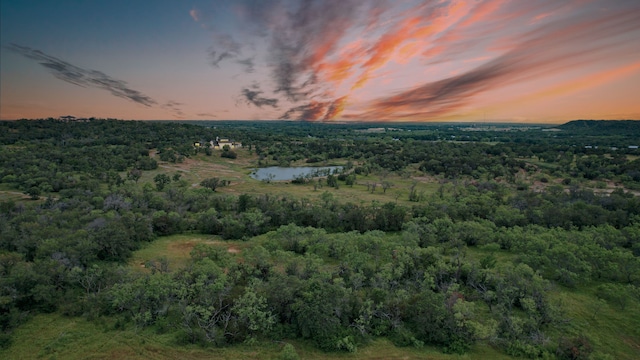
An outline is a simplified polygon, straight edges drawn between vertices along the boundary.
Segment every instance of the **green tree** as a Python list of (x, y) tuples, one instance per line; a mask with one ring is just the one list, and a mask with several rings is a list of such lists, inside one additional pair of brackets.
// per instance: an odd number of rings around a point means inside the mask
[(156, 185), (156, 187), (158, 191), (162, 191), (165, 187), (167, 185), (171, 182), (171, 178), (168, 175), (164, 174), (158, 174), (154, 177), (154, 181)]
[(41, 192), (40, 188), (34, 186), (34, 187), (29, 188), (26, 192), (30, 197), (30, 199), (34, 200), (38, 200), (39, 199), (42, 192)]
[(200, 183), (200, 185), (206, 188), (210, 189), (215, 192), (218, 187), (226, 186), (227, 182), (216, 177), (212, 177), (214, 178), (208, 178), (204, 180)]
[(266, 298), (256, 294), (254, 287), (250, 286), (240, 298), (235, 301), (232, 310), (237, 317), (240, 325), (248, 335), (246, 336), (250, 339), (257, 335), (262, 335), (267, 334), (272, 328), (275, 322), (275, 317), (267, 307), (267, 303)]
[(349, 314), (347, 306), (349, 297), (348, 292), (345, 288), (339, 285), (328, 283), (320, 279), (315, 278), (307, 281), (300, 295), (292, 305), (292, 308), (299, 333), (304, 338), (311, 339), (321, 348), (327, 350), (338, 350), (342, 347), (340, 342), (343, 334), (341, 323), (341, 319)]
[(128, 172), (127, 177), (129, 179), (133, 180), (137, 183), (139, 179), (140, 179), (142, 175), (142, 171), (136, 168), (135, 168)]

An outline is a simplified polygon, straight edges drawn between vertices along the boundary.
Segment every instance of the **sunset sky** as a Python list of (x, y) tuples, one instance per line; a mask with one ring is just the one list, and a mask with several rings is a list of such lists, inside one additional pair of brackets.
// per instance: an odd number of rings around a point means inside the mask
[(75, 1), (1, 0), (0, 11), (0, 119), (55, 117), (65, 115), (127, 119), (253, 120), (280, 119), (335, 122), (342, 121), (498, 121), (540, 123), (556, 123), (576, 119), (640, 119), (640, 0), (541, 0), (435, 1), (383, 0), (153, 0), (117, 0)]

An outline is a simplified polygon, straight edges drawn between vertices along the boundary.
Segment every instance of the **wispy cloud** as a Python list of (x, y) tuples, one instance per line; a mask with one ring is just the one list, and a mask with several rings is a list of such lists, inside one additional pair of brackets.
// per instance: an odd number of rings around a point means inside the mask
[(312, 121), (320, 119), (326, 112), (328, 104), (327, 102), (323, 102), (311, 101), (309, 103), (291, 108), (284, 113), (280, 118), (287, 120), (291, 119), (300, 120)]
[(15, 44), (11, 44), (7, 48), (32, 60), (36, 61), (50, 72), (57, 78), (64, 81), (78, 86), (96, 88), (108, 91), (114, 96), (122, 98), (147, 106), (157, 105), (155, 100), (139, 91), (130, 88), (125, 81), (119, 80), (111, 77), (99, 71), (82, 68), (32, 48)]
[(192, 18), (193, 20), (197, 22), (200, 21), (200, 13), (197, 9), (193, 9), (191, 10), (190, 10), (189, 14)]
[[(514, 84), (571, 72), (610, 61), (612, 52), (620, 59), (640, 49), (630, 44), (640, 29), (640, 5), (633, 1), (608, 2), (603, 0), (534, 1), (482, 0), (472, 2), (449, 0), (433, 2), (415, 1), (306, 0), (302, 1), (274, 0), (240, 0), (229, 3), (221, 2), (213, 14), (200, 14), (193, 18), (201, 23), (207, 17), (213, 40), (210, 56), (213, 66), (229, 63), (242, 66), (246, 74), (256, 73), (257, 87), (245, 86), (242, 90), (243, 101), (252, 106), (288, 108), (281, 118), (313, 121), (337, 119), (427, 120), (460, 112), (483, 94), (494, 92)], [(215, 27), (223, 16), (235, 16), (240, 23), (233, 31)], [(266, 97), (261, 89), (265, 89), (274, 96)], [(407, 81), (397, 80), (399, 72)], [(263, 70), (269, 71), (266, 81)]]
[(199, 113), (195, 114), (199, 117), (212, 118), (217, 118), (217, 115), (210, 113), (206, 113), (206, 112), (204, 113)]
[(322, 63), (339, 49), (340, 42), (357, 23), (358, 13), (366, 2), (344, 1), (321, 1), (307, 1), (303, 3), (273, 32), (270, 49), (270, 60), (272, 64), (272, 77), (276, 85), (276, 92), (281, 92), (290, 100), (299, 100), (317, 91), (318, 72)]
[(306, 121), (316, 121), (321, 120), (323, 121), (332, 120), (339, 116), (343, 110), (346, 102), (346, 97), (342, 97), (331, 101), (311, 101), (303, 105), (292, 107), (279, 117), (286, 120), (292, 119)]
[(242, 59), (237, 61), (237, 63), (243, 66), (246, 73), (252, 73), (255, 71), (255, 67), (254, 58), (252, 57), (244, 59)]
[[(400, 92), (394, 95), (379, 98), (368, 104), (366, 111), (349, 115), (350, 118), (367, 119), (391, 119), (424, 120), (444, 115), (458, 110), (467, 104), (471, 98), (481, 93), (540, 76), (548, 76), (579, 66), (606, 58), (612, 50), (621, 55), (638, 54), (638, 50), (627, 46), (625, 39), (604, 44), (602, 40), (609, 39), (634, 31), (640, 30), (640, 24), (637, 20), (640, 15), (640, 8), (635, 11), (611, 12), (599, 17), (586, 20), (576, 18), (572, 21), (547, 25), (524, 34), (518, 41), (520, 45), (495, 59), (464, 73), (437, 81), (429, 82), (410, 90)], [(578, 46), (564, 46), (567, 44), (581, 44)]]
[(218, 68), (221, 61), (227, 59), (233, 59), (238, 57), (241, 53), (241, 49), (242, 45), (235, 40), (231, 35), (223, 33), (219, 33), (215, 32), (213, 36), (214, 44), (208, 48), (208, 54), (210, 61), (211, 65)]
[(256, 83), (250, 88), (246, 88), (242, 89), (241, 93), (242, 99), (245, 103), (261, 108), (265, 106), (277, 108), (278, 104), (278, 99), (274, 98), (267, 98), (262, 96), (263, 92)]
[(179, 118), (183, 118), (185, 117), (185, 113), (183, 112), (182, 107), (185, 104), (175, 101), (170, 100), (161, 105), (162, 109), (163, 108), (170, 111), (175, 117)]

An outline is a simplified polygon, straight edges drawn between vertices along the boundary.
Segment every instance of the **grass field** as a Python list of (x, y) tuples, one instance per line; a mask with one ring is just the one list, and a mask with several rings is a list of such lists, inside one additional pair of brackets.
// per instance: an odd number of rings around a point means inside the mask
[(292, 344), (301, 359), (380, 359), (415, 360), (419, 359), (436, 360), (461, 359), (510, 359), (487, 345), (479, 345), (473, 348), (473, 352), (465, 355), (452, 355), (442, 354), (437, 348), (425, 347), (420, 349), (412, 348), (397, 348), (386, 339), (378, 339), (361, 348), (355, 353), (327, 353), (319, 351), (310, 344), (296, 341), (262, 342), (252, 345), (243, 344), (222, 348), (203, 348), (196, 346), (177, 346), (172, 336), (155, 334), (149, 330), (139, 331), (132, 327), (125, 329), (113, 330), (113, 324), (99, 320), (90, 322), (82, 318), (69, 318), (56, 314), (42, 314), (34, 317), (16, 330), (14, 343), (8, 350), (0, 351), (0, 358), (8, 360), (46, 359), (54, 360), (99, 359), (165, 360), (172, 359), (218, 359), (222, 360), (249, 359), (279, 359), (286, 342)]
[(156, 240), (134, 253), (129, 261), (129, 265), (134, 269), (145, 270), (145, 264), (150, 261), (165, 258), (168, 262), (171, 271), (185, 266), (190, 258), (190, 253), (196, 244), (204, 244), (223, 247), (230, 253), (239, 253), (243, 249), (250, 245), (248, 242), (240, 241), (221, 241), (218, 236), (198, 234), (184, 234), (163, 237)]
[(16, 202), (17, 201), (30, 200), (29, 196), (17, 190), (13, 189), (7, 184), (0, 184), (0, 201), (12, 201)]
[(596, 284), (585, 288), (573, 289), (560, 288), (552, 292), (552, 297), (561, 303), (567, 318), (571, 320), (562, 328), (562, 332), (558, 335), (568, 337), (584, 334), (594, 348), (597, 353), (609, 355), (611, 359), (625, 359), (632, 360), (640, 358), (640, 304), (632, 300), (623, 310), (618, 305), (599, 300), (595, 294)]
[[(279, 181), (265, 182), (250, 178), (251, 170), (257, 167), (258, 158), (245, 149), (238, 149), (238, 158), (234, 159), (222, 158), (217, 151), (210, 156), (200, 154), (187, 159), (182, 163), (175, 163), (161, 162), (158, 157), (151, 153), (159, 163), (158, 169), (144, 172), (138, 183), (153, 183), (153, 179), (157, 174), (162, 173), (172, 176), (177, 173), (192, 187), (197, 187), (203, 179), (215, 177), (231, 181), (230, 186), (218, 188), (216, 192), (232, 194), (267, 194), (279, 196), (288, 195), (312, 200), (318, 198), (325, 192), (331, 193), (335, 199), (341, 202), (363, 203), (367, 204), (376, 201), (381, 203), (396, 202), (400, 204), (411, 205), (416, 204), (408, 200), (410, 188), (417, 181), (416, 191), (426, 196), (435, 192), (440, 185), (437, 179), (431, 177), (417, 176), (410, 178), (404, 178), (394, 174), (387, 176), (384, 180), (394, 184), (385, 193), (380, 185), (381, 178), (375, 175), (363, 176), (358, 176), (355, 185), (347, 186), (340, 182), (340, 187), (336, 189), (325, 185), (317, 188), (312, 183), (304, 184), (293, 184), (289, 181)], [(375, 192), (367, 191), (367, 183), (378, 182)], [(342, 164), (340, 159), (330, 165)], [(125, 172), (120, 175), (126, 177)], [(300, 166), (309, 164), (296, 164)]]

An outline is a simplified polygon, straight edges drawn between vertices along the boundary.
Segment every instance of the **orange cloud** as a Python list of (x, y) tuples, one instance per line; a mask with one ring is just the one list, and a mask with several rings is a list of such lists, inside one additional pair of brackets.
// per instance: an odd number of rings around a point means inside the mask
[(347, 98), (347, 96), (344, 96), (337, 99), (333, 102), (330, 104), (324, 117), (324, 120), (332, 120), (340, 116), (343, 111), (346, 104)]
[(470, 11), (470, 15), (461, 22), (458, 27), (463, 28), (469, 27), (479, 23), (485, 22), (488, 17), (496, 12), (504, 5), (505, 1), (501, 0), (497, 0), (495, 1), (486, 1), (481, 3), (476, 6)]
[[(607, 14), (601, 17), (548, 27), (542, 27), (523, 36), (518, 47), (499, 57), (464, 73), (440, 80), (426, 83), (418, 87), (372, 101), (364, 112), (348, 116), (366, 119), (411, 120), (425, 120), (445, 116), (460, 111), (468, 105), (473, 97), (518, 82), (533, 80), (569, 70), (578, 66), (609, 58), (611, 49), (616, 49), (619, 55), (626, 53), (633, 54), (638, 52), (631, 48), (621, 48), (622, 44), (614, 41), (607, 46), (602, 46), (601, 40), (640, 30), (640, 24), (636, 20), (640, 12), (640, 8), (636, 12), (630, 11)], [(540, 96), (577, 89), (591, 83), (597, 83), (638, 70), (639, 65), (637, 63), (569, 83), (559, 85), (536, 95)]]
[[(372, 73), (387, 64), (392, 58), (399, 59), (398, 63), (407, 63), (418, 54), (418, 45), (426, 44), (428, 39), (442, 33), (466, 16), (471, 8), (467, 2), (461, 1), (452, 3), (447, 7), (426, 16), (419, 13), (424, 10), (424, 3), (406, 13), (404, 18), (397, 25), (394, 31), (388, 32), (379, 38), (367, 51), (369, 58), (361, 66), (363, 72), (353, 85), (352, 90), (362, 87), (371, 79)], [(392, 57), (398, 51), (398, 56)], [(409, 15), (416, 13), (420, 15)]]
[(601, 85), (632, 74), (640, 70), (640, 62), (636, 62), (620, 68), (616, 68), (601, 72), (560, 84), (554, 86), (516, 100), (517, 103), (535, 101), (543, 98), (575, 92), (599, 86)]

